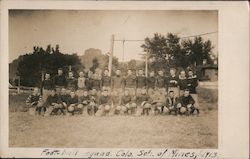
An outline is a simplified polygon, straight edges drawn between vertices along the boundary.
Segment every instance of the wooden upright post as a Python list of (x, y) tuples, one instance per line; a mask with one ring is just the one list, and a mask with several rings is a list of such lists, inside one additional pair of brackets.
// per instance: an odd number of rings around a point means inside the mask
[(114, 42), (114, 38), (115, 38), (114, 34), (112, 34), (111, 39), (111, 45), (110, 50), (109, 61), (108, 68), (109, 72), (109, 76), (111, 76), (112, 68), (112, 62), (113, 56)]
[(147, 78), (148, 76), (148, 51), (146, 54), (146, 58), (145, 62), (146, 60), (145, 65), (145, 73)]

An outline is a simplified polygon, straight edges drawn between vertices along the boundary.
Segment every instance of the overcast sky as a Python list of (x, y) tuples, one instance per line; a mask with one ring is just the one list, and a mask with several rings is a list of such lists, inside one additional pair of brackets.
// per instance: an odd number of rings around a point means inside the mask
[[(169, 32), (178, 34), (180, 36), (188, 36), (217, 31), (218, 29), (218, 18), (217, 11), (99, 11), (92, 10), (90, 11), (72, 11), (64, 10), (50, 11), (46, 10), (40, 11), (39, 10), (35, 11), (29, 10), (18, 11), (10, 10), (9, 29), (10, 50), (9, 63), (20, 55), (32, 51), (33, 46), (37, 45), (45, 47), (49, 44), (54, 45), (59, 44), (61, 52), (70, 53), (76, 53), (83, 56), (85, 50), (92, 48), (100, 49), (104, 53), (110, 52), (110, 43), (111, 35), (114, 34), (116, 39), (142, 40), (146, 37), (151, 37), (157, 32), (165, 35)], [(124, 47), (125, 57), (125, 61), (132, 59), (140, 59), (141, 57), (140, 53), (143, 53), (143, 49), (140, 46), (143, 42), (126, 42)], [(218, 34), (211, 34), (203, 36), (206, 39), (210, 39), (215, 47), (214, 52), (216, 55), (217, 53)], [(115, 56), (122, 60), (122, 42), (115, 42), (114, 51)]]

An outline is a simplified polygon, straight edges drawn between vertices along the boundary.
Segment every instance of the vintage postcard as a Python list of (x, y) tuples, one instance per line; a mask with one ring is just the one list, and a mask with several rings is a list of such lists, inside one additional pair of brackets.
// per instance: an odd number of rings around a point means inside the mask
[(1, 6), (1, 109), (1, 157), (83, 158), (167, 158), (182, 159), (249, 158), (249, 93), (247, 89), (249, 85), (249, 10), (247, 2), (145, 2), (63, 1), (2, 1)]

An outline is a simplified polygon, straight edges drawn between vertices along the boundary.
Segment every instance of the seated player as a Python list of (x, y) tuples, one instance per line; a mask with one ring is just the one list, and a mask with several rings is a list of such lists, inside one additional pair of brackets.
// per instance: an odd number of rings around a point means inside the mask
[(91, 115), (95, 115), (95, 113), (96, 113), (98, 109), (98, 105), (99, 97), (98, 93), (96, 89), (92, 89), (91, 92), (90, 97), (90, 101), (89, 106), (91, 109), (89, 113)]
[(194, 106), (195, 102), (193, 98), (190, 94), (190, 92), (187, 88), (184, 92), (184, 95), (180, 97), (179, 102), (177, 105), (177, 108), (180, 110), (178, 110), (181, 115), (185, 114), (187, 114), (185, 115), (194, 114), (196, 111), (198, 115), (199, 113), (199, 109)]
[(102, 94), (99, 99), (99, 105), (97, 113), (96, 111), (96, 116), (101, 116), (109, 114), (111, 107), (112, 102), (111, 98), (108, 94), (108, 90), (104, 90), (102, 93)]
[(83, 107), (84, 106), (77, 104), (79, 103), (78, 98), (78, 97), (73, 90), (70, 92), (70, 97), (68, 99), (67, 104), (67, 108), (68, 112), (67, 114), (68, 116), (77, 114), (78, 113), (82, 113)]
[(177, 115), (178, 113), (177, 105), (178, 101), (178, 99), (179, 98), (175, 97), (174, 91), (169, 91), (168, 96), (166, 99), (166, 107), (164, 107), (164, 113), (166, 114), (170, 114), (174, 113), (174, 115)]
[(31, 116), (32, 115), (43, 115), (44, 111), (45, 113), (45, 108), (42, 104), (42, 97), (39, 92), (39, 90), (36, 86), (36, 88), (34, 88), (33, 93), (30, 95), (28, 97), (26, 101), (26, 105), (28, 106), (28, 110)]
[(46, 111), (45, 116), (55, 115), (59, 114), (63, 114), (65, 113), (64, 111), (64, 107), (63, 107), (61, 99), (59, 95), (57, 94), (55, 89), (54, 89), (50, 91), (52, 92), (51, 93), (48, 97), (46, 101)]
[(157, 114), (161, 114), (163, 111), (163, 109), (166, 103), (165, 100), (165, 94), (162, 94), (162, 92), (157, 90), (156, 90), (152, 92), (151, 93), (150, 99), (151, 97), (152, 101), (152, 104), (151, 102), (152, 107), (151, 112), (152, 110), (152, 113), (156, 115)]
[(129, 92), (130, 91), (126, 90), (125, 89), (124, 94), (121, 98), (121, 114), (135, 114), (136, 110), (136, 104), (133, 99), (129, 93)]
[(85, 89), (83, 92), (83, 94), (80, 98), (79, 96), (79, 103), (78, 107), (82, 107), (83, 109), (81, 110), (85, 113), (83, 114), (87, 114), (90, 115), (91, 107), (89, 106), (90, 102), (90, 98), (91, 98), (88, 94), (88, 90)]
[[(60, 96), (63, 107), (64, 110), (68, 109), (67, 108), (67, 102), (70, 97), (69, 93), (68, 95), (66, 90), (67, 89), (63, 88), (62, 87)], [(64, 112), (66, 112), (65, 110)]]
[(147, 94), (146, 90), (145, 88), (141, 90), (141, 94), (138, 95), (136, 99), (136, 101), (138, 105), (136, 114), (137, 116), (144, 115), (149, 115), (152, 105), (151, 104), (152, 100), (151, 99)]
[(119, 114), (121, 109), (121, 98), (119, 93), (117, 92), (119, 91), (113, 90), (111, 98), (112, 100), (112, 108), (110, 114), (111, 112), (111, 115), (115, 114)]

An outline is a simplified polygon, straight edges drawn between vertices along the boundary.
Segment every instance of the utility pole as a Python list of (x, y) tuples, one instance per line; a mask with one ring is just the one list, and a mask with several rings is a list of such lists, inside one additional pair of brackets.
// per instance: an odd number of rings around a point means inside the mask
[(112, 68), (112, 62), (113, 56), (114, 42), (114, 38), (115, 38), (114, 34), (112, 34), (111, 39), (111, 45), (110, 50), (109, 61), (108, 68), (109, 72), (109, 76), (111, 76)]
[(145, 72), (147, 78), (148, 76), (148, 51), (146, 54), (145, 67)]
[(122, 54), (123, 52), (122, 59), (124, 63), (124, 51), (125, 39), (123, 39), (122, 44)]

